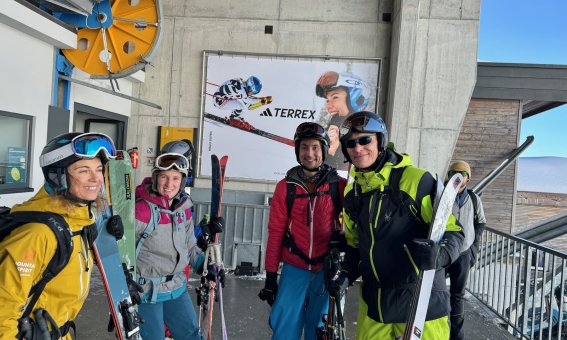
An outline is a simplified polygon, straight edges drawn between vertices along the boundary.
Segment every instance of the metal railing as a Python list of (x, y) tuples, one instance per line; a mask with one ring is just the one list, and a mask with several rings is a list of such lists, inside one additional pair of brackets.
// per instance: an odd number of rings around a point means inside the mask
[[(487, 228), (482, 237), (477, 263), (471, 270), (469, 277), (468, 290), (472, 294), (502, 319), (511, 334), (522, 339), (567, 339), (567, 254), (562, 253), (529, 241), (491, 229)], [(264, 259), (268, 232), (269, 206), (265, 205), (235, 204), (223, 204), (222, 214), (226, 222), (226, 230), (221, 235), (223, 258), (227, 269), (234, 269), (244, 259), (251, 261), (262, 273), (264, 269)], [(209, 211), (210, 204), (205, 202), (195, 202), (195, 214), (198, 219)]]
[[(269, 206), (265, 205), (235, 204), (227, 204), (223, 203), (221, 211), (226, 223), (226, 230), (220, 235), (222, 244), (223, 260), (226, 268), (231, 269), (235, 269), (240, 262), (239, 260), (246, 260), (250, 262), (262, 272), (264, 271), (264, 264), (265, 248), (267, 241), (267, 230), (269, 215)], [(200, 219), (204, 214), (209, 212), (210, 208), (210, 203), (206, 202), (194, 202), (194, 208), (196, 219)]]
[(562, 253), (529, 241), (488, 228), (483, 234), (477, 262), (470, 272), (468, 286), (468, 290), (477, 298), (500, 317), (507, 325), (508, 331), (515, 336), (522, 339), (567, 339), (567, 294), (565, 281), (567, 277), (567, 254)]

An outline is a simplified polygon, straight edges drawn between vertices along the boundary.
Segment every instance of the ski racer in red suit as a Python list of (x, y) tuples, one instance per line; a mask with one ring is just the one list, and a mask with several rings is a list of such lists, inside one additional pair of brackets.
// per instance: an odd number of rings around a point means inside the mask
[[(265, 264), (266, 272), (265, 287), (259, 293), (260, 298), (267, 301), (272, 307), (269, 324), (274, 333), (272, 339), (301, 339), (302, 332), (305, 340), (315, 340), (318, 327), (322, 326), (322, 316), (327, 313), (329, 298), (324, 281), (323, 259), (328, 254), (332, 231), (337, 228), (339, 208), (335, 208), (331, 194), (332, 189), (338, 192), (337, 197), (341, 198), (347, 181), (338, 176), (336, 170), (323, 163), (329, 146), (329, 140), (324, 128), (319, 124), (308, 122), (299, 125), (294, 136), (296, 157), (299, 165), (288, 170), (286, 177), (277, 184), (271, 203)], [(291, 192), (295, 194), (291, 210), (287, 200)], [(284, 262), (278, 286), (277, 278), (280, 262)]]

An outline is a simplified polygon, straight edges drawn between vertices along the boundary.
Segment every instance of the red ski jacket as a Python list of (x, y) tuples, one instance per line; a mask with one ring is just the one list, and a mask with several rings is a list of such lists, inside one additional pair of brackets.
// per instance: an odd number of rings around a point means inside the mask
[[(315, 190), (320, 194), (307, 197), (302, 195), (307, 194), (306, 186), (298, 177), (292, 175), (297, 171), (297, 167), (291, 169), (285, 179), (281, 180), (277, 185), (271, 202), (265, 265), (267, 272), (277, 272), (280, 261), (308, 270), (319, 270), (322, 266), (322, 261), (315, 264), (308, 264), (301, 258), (282, 245), (282, 241), (287, 227), (288, 228), (298, 248), (312, 260), (326, 255), (329, 250), (329, 242), (333, 228), (338, 221), (331, 195), (329, 191), (330, 187), (329, 182), (338, 181), (339, 195), (342, 201), (346, 180), (338, 176), (335, 170), (331, 168), (323, 175)], [(286, 198), (288, 181), (294, 184), (296, 193), (291, 212), (291, 218), (288, 218)]]

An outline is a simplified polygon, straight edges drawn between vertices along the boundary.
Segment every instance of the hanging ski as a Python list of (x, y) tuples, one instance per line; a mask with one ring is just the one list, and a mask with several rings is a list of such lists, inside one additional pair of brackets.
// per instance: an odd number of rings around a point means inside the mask
[[(420, 271), (410, 306), (403, 337), (403, 340), (417, 340), (422, 339), (424, 326), (432, 288), (436, 270)], [(463, 179), (462, 175), (456, 174), (449, 179), (444, 189), (439, 177), (437, 180), (437, 191), (435, 197), (428, 239), (433, 240), (436, 244), (440, 241), (444, 234), (448, 219), (452, 212), (452, 208)]]
[[(210, 242), (205, 253), (205, 261), (201, 278), (200, 286), (197, 290), (197, 303), (199, 307), (199, 325), (204, 340), (212, 340), (212, 319), (214, 302), (218, 300), (221, 316), (221, 324), (222, 340), (228, 339), (226, 329), (224, 315), (222, 291), (222, 285), (219, 281), (219, 274), (224, 268), (222, 258), (222, 254), (221, 245), (219, 241), (219, 233), (211, 236), (215, 242)], [(212, 167), (212, 177), (211, 200), (210, 216), (220, 217), (221, 213), (221, 206), (225, 172), (228, 156), (222, 156), (220, 161), (216, 155), (211, 155)], [(215, 282), (209, 281), (206, 277), (210, 268), (215, 276)]]

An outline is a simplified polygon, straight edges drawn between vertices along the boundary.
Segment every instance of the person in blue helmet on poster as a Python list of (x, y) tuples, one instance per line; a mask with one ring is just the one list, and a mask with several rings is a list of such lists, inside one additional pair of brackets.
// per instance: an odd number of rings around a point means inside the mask
[(348, 170), (348, 164), (344, 163), (345, 158), (340, 149), (339, 134), (339, 128), (341, 125), (351, 113), (360, 111), (365, 109), (369, 102), (370, 88), (367, 82), (360, 77), (350, 72), (343, 72), (327, 71), (321, 75), (316, 84), (316, 95), (326, 99), (326, 108), (327, 116), (324, 118), (330, 140), (329, 154), (326, 163), (340, 170)]
[(248, 79), (236, 78), (225, 81), (217, 90), (213, 95), (214, 103), (215, 107), (225, 110), (232, 110), (228, 120), (238, 120), (245, 121), (241, 115), (244, 109), (251, 110), (255, 109), (263, 105), (269, 104), (272, 100), (271, 96), (263, 97), (259, 97), (255, 96), (262, 90), (262, 82), (257, 76), (250, 76)]

